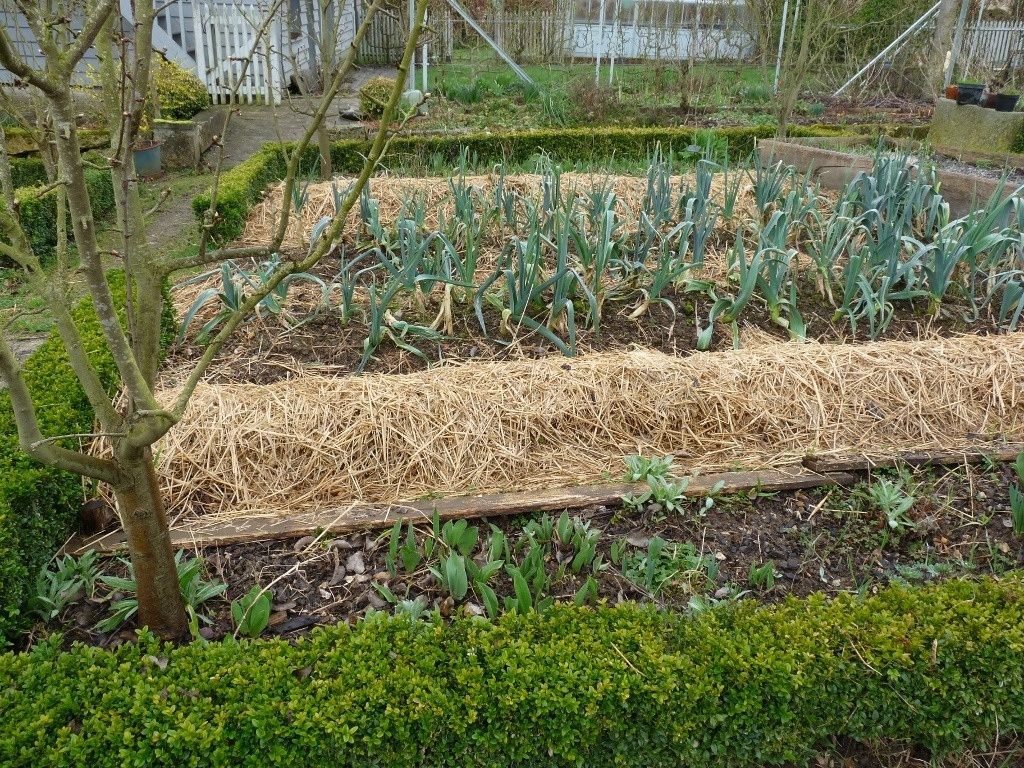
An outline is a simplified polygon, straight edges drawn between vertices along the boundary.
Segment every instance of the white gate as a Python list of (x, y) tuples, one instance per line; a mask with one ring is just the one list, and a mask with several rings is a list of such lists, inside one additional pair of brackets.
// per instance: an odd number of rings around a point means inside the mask
[(240, 2), (230, 4), (216, 3), (193, 0), (192, 5), (195, 34), (195, 58), (199, 76), (205, 83), (215, 104), (246, 103), (281, 103), (282, 73), (280, 38), (281, 33), (280, 20), (277, 15), (267, 24), (266, 9), (256, 4)]

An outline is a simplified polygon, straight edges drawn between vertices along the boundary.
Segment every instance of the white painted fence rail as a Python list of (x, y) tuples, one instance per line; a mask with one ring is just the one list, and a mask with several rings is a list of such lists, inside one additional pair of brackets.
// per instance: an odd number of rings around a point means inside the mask
[(1019, 66), (1024, 63), (1021, 59), (1022, 47), (1024, 47), (1024, 22), (1016, 21), (985, 21), (966, 27), (964, 40), (961, 49), (968, 57), (964, 68), (971, 69), (976, 67), (991, 68), (1000, 68), (1004, 66), (1010, 54), (1016, 54), (1018, 58), (1013, 64)]
[(199, 76), (205, 83), (215, 104), (230, 104), (281, 103), (282, 82), (281, 39), (280, 19), (275, 17), (269, 25), (264, 25), (267, 11), (259, 5), (241, 2), (230, 5), (193, 0), (192, 5), (196, 36), (195, 58)]

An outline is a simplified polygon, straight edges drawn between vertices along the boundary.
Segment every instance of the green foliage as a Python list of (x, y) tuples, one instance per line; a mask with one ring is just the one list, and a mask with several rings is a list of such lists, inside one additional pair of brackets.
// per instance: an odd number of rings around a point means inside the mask
[[(613, 157), (619, 160), (645, 160), (659, 143), (667, 151), (672, 147), (684, 148), (694, 144), (704, 145), (712, 138), (716, 146), (725, 146), (732, 157), (746, 157), (752, 150), (756, 139), (774, 136), (774, 127), (759, 126), (708, 130), (688, 128), (603, 128), (553, 129), (500, 133), (483, 132), (460, 134), (456, 136), (428, 135), (394, 136), (384, 161), (394, 164), (416, 159), (450, 167), (462, 154), (475, 155), (480, 164), (524, 162), (542, 152), (557, 162), (605, 160)], [(268, 144), (259, 152), (221, 176), (211, 234), (218, 242), (227, 242), (241, 235), (250, 208), (257, 203), (268, 185), (284, 177), (286, 166), (280, 146)], [(337, 173), (359, 173), (370, 147), (369, 141), (353, 140), (335, 141), (331, 146), (332, 167)], [(793, 126), (791, 136), (829, 136), (881, 130), (880, 126), (834, 128), (822, 126)], [(301, 159), (300, 178), (317, 169), (319, 161), (318, 147), (311, 145)], [(195, 196), (192, 210), (201, 222), (211, 204), (208, 192)], [(886, 130), (889, 135), (897, 135), (899, 131)]]
[[(36, 186), (15, 189), (15, 199), (21, 224), (36, 255), (46, 264), (52, 257), (52, 253), (57, 241), (57, 197), (60, 190), (54, 189), (41, 195), (37, 194), (44, 185), (40, 183)], [(94, 218), (101, 221), (111, 215), (115, 208), (112, 180), (109, 172), (93, 169), (86, 169), (85, 176)], [(70, 215), (68, 213), (68, 238), (72, 243)]]
[(254, 638), (262, 634), (268, 625), (272, 603), (272, 594), (256, 585), (244, 596), (231, 602), (230, 608), (233, 621), (237, 631), (245, 637)]
[(769, 560), (761, 565), (757, 566), (751, 563), (748, 576), (748, 582), (751, 587), (757, 589), (764, 591), (769, 591), (774, 587), (775, 579), (775, 570), (773, 561)]
[(663, 478), (669, 477), (671, 472), (675, 469), (674, 460), (672, 456), (654, 457), (646, 457), (638, 455), (631, 455), (624, 457), (627, 469), (625, 480), (630, 483), (649, 482), (652, 477)]
[(95, 593), (95, 587), (99, 574), (98, 554), (91, 549), (78, 560), (69, 554), (55, 560), (53, 568), (45, 567), (40, 570), (36, 583), (36, 591), (29, 603), (29, 611), (45, 623), (60, 616), (66, 607), (82, 597), (92, 598)]
[[(174, 557), (179, 585), (192, 625), (197, 625), (199, 620), (209, 623), (209, 619), (199, 613), (199, 609), (204, 603), (226, 591), (227, 585), (221, 582), (205, 580), (202, 575), (203, 561), (201, 557), (185, 558), (184, 551), (179, 550)], [(112, 589), (118, 599), (113, 602), (111, 615), (99, 622), (95, 628), (102, 632), (109, 632), (117, 629), (138, 611), (138, 602), (135, 596), (137, 589), (132, 566), (127, 560), (122, 560), (128, 571), (128, 577), (100, 576), (99, 580)]]
[[(0, 642), (12, 639), (26, 624), (25, 603), (35, 592), (36, 576), (74, 529), (83, 496), (82, 480), (77, 476), (39, 465), (20, 449), (9, 396), (0, 390)], [(49, 339), (23, 364), (24, 375), (35, 404), (41, 431), (45, 437), (91, 432), (93, 425), (93, 412), (69, 364), (60, 338), (54, 330)], [(102, 382), (112, 393), (117, 384), (116, 367), (105, 345), (99, 323), (89, 300), (83, 300), (74, 311), (73, 316), (91, 360)], [(110, 273), (109, 280), (113, 294), (119, 303), (124, 299), (124, 278), (120, 273)], [(164, 337), (174, 331), (173, 316), (165, 312), (161, 327)]]
[(1013, 467), (1017, 482), (1011, 485), (1009, 489), (1009, 497), (1011, 516), (1014, 533), (1020, 537), (1024, 537), (1024, 492), (1020, 489), (1024, 482), (1024, 451), (1015, 460)]
[(12, 180), (15, 189), (23, 187), (31, 187), (46, 184), (47, 178), (44, 163), (37, 155), (28, 157), (10, 157)]
[(491, 623), (461, 618), (449, 624), (419, 620), (422, 610), (393, 618), (377, 615), (357, 625), (324, 628), (294, 643), (277, 640), (167, 646), (148, 635), (112, 650), (79, 646), (62, 653), (58, 637), (28, 653), (0, 655), (0, 763), (6, 766), (133, 765), (273, 766), (296, 765), (376, 766), (697, 766), (752, 768), (789, 763), (804, 765), (834, 737), (868, 741), (885, 739), (938, 753), (982, 746), (997, 734), (1019, 734), (1024, 726), (1024, 584), (1014, 579), (889, 588), (872, 597), (790, 599), (772, 608), (741, 602), (686, 615), (635, 605), (589, 609), (555, 605), (543, 614), (509, 614)]
[(169, 60), (161, 58), (154, 68), (153, 77), (162, 118), (172, 120), (189, 120), (210, 105), (210, 96), (205, 86), (194, 73)]
[(381, 116), (395, 86), (395, 79), (381, 76), (369, 79), (359, 90), (359, 107), (361, 112), (367, 116), (377, 118)]

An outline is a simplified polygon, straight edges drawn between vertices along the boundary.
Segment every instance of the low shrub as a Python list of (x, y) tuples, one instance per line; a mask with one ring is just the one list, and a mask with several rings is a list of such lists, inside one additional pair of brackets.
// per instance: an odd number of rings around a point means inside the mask
[[(704, 129), (689, 128), (649, 128), (553, 129), (500, 133), (483, 132), (459, 134), (455, 136), (419, 135), (397, 136), (391, 141), (386, 159), (392, 162), (414, 159), (455, 164), (464, 147), (483, 164), (523, 162), (541, 152), (560, 162), (597, 162), (606, 158), (644, 160), (659, 143), (665, 148), (684, 148), (696, 142), (703, 144), (710, 139), (737, 158), (746, 157), (753, 149), (756, 139), (774, 136), (774, 128), (769, 126)], [(221, 177), (212, 236), (216, 241), (225, 242), (240, 236), (250, 208), (260, 200), (267, 185), (282, 178), (286, 167), (280, 145), (267, 144), (264, 149)], [(337, 173), (359, 173), (371, 143), (361, 140), (341, 140), (331, 144), (332, 166)], [(826, 136), (879, 130), (878, 126), (836, 128), (828, 126), (795, 126), (791, 131), (792, 136)], [(302, 174), (314, 174), (319, 163), (317, 147), (310, 146), (301, 162)], [(210, 205), (210, 195), (208, 191), (193, 198), (193, 211), (201, 222)]]
[[(57, 197), (59, 190), (51, 190), (42, 195), (38, 194), (44, 183), (31, 187), (22, 187), (15, 190), (15, 200), (18, 207), (19, 218), (31, 245), (38, 257), (46, 264), (50, 260), (57, 241)], [(112, 215), (115, 206), (112, 180), (109, 172), (95, 169), (86, 169), (85, 176), (94, 218), (100, 220)], [(68, 223), (69, 241), (71, 238), (70, 219)]]
[[(13, 640), (25, 626), (24, 605), (33, 588), (37, 572), (74, 530), (83, 498), (83, 485), (80, 477), (40, 465), (20, 450), (10, 399), (6, 391), (0, 391), (0, 643)], [(32, 394), (41, 431), (46, 436), (89, 433), (93, 426), (93, 411), (70, 366), (61, 340), (55, 330), (49, 338), (23, 365), (24, 377)], [(74, 310), (74, 318), (92, 362), (105, 386), (112, 392), (117, 384), (116, 367), (104, 341), (101, 326), (87, 298)], [(175, 321), (168, 294), (165, 299), (162, 327), (164, 340), (174, 337)], [(121, 273), (111, 273), (110, 282), (116, 301), (124, 302), (124, 282)]]
[(387, 77), (375, 77), (368, 80), (359, 90), (359, 109), (365, 115), (376, 118), (381, 116), (395, 86), (395, 79)]
[(11, 157), (11, 171), (13, 184), (15, 188), (36, 186), (45, 184), (47, 180), (45, 167), (42, 160), (37, 155), (28, 157)]
[(80, 646), (63, 653), (56, 637), (27, 653), (0, 655), (0, 763), (10, 766), (119, 765), (290, 766), (612, 766), (749, 767), (808, 762), (832, 737), (865, 742), (892, 740), (936, 753), (983, 746), (997, 735), (1012, 736), (1024, 728), (1024, 584), (1019, 580), (985, 580), (916, 588), (888, 588), (873, 597), (807, 598), (765, 608), (748, 601), (690, 616), (632, 604), (594, 609), (560, 606), (543, 613), (508, 614), (493, 622), (462, 618), (446, 624), (377, 615), (356, 625), (319, 630), (293, 644), (278, 640), (165, 646), (143, 632), (141, 642), (109, 650)]
[(170, 120), (189, 120), (211, 104), (210, 96), (205, 86), (194, 73), (169, 60), (161, 59), (154, 69), (153, 76), (160, 108), (161, 117)]

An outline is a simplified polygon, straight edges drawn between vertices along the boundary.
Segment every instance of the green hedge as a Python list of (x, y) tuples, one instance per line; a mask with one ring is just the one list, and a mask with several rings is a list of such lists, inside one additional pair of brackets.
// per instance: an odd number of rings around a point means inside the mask
[(16, 157), (10, 158), (12, 178), (13, 184), (15, 188), (44, 185), (47, 181), (45, 166), (39, 156), (33, 157)]
[[(42, 195), (36, 195), (43, 183), (32, 187), (22, 187), (15, 190), (15, 199), (18, 206), (19, 219), (34, 251), (44, 264), (50, 261), (57, 239), (57, 200), (58, 190), (54, 189)], [(113, 212), (115, 207), (112, 178), (109, 172), (95, 169), (86, 169), (85, 177), (95, 220), (101, 220), (107, 217)], [(68, 222), (68, 233), (69, 243), (73, 241), (69, 217)]]
[[(641, 160), (649, 156), (657, 144), (680, 149), (710, 139), (724, 144), (734, 157), (744, 157), (752, 151), (756, 139), (774, 136), (774, 128), (768, 126), (719, 128), (712, 130), (689, 128), (634, 128), (556, 129), (500, 133), (470, 133), (451, 136), (420, 135), (398, 136), (392, 140), (385, 162), (400, 162), (404, 159), (440, 157), (447, 163), (455, 163), (464, 147), (482, 163), (522, 162), (543, 151), (558, 161), (597, 162), (609, 158)], [(279, 145), (268, 144), (260, 151), (222, 176), (218, 192), (217, 219), (213, 234), (217, 241), (228, 241), (241, 235), (250, 208), (259, 201), (267, 185), (281, 179), (286, 171), (285, 159)], [(358, 173), (371, 144), (362, 140), (341, 140), (331, 145), (333, 171), (340, 173)], [(791, 131), (792, 136), (826, 136), (879, 131), (879, 126), (832, 127), (828, 126), (795, 126)], [(318, 148), (311, 145), (300, 163), (302, 175), (315, 171), (318, 163)], [(193, 198), (193, 210), (200, 222), (210, 205), (210, 195), (209, 191)]]
[(388, 766), (650, 766), (759, 768), (788, 762), (803, 765), (834, 736), (866, 742), (891, 739), (938, 753), (983, 746), (998, 733), (1007, 738), (1024, 730), (1024, 583), (983, 580), (919, 588), (888, 588), (873, 597), (791, 599), (775, 607), (756, 607), (751, 601), (689, 617), (630, 604), (596, 610), (559, 606), (544, 614), (508, 615), (495, 622), (463, 619), (447, 625), (378, 616), (357, 625), (320, 630), (294, 644), (277, 640), (164, 647), (145, 634), (141, 642), (109, 650), (79, 646), (62, 653), (58, 637), (27, 653), (0, 655), (0, 764), (7, 766)]
[[(27, 623), (22, 611), (26, 599), (34, 588), (36, 574), (75, 528), (83, 495), (82, 480), (77, 476), (40, 465), (20, 450), (10, 399), (6, 391), (0, 391), (0, 646), (5, 640), (12, 641)], [(91, 432), (93, 427), (93, 412), (69, 364), (62, 342), (55, 330), (49, 338), (23, 365), (25, 378), (32, 394), (43, 436), (51, 436)], [(104, 341), (98, 319), (88, 298), (75, 309), (74, 316), (91, 359), (105, 385), (112, 391), (117, 382), (116, 368)], [(169, 298), (165, 296), (163, 331), (165, 339), (173, 337), (175, 321)], [(112, 272), (110, 280), (115, 299), (123, 303), (124, 283), (122, 274)]]

